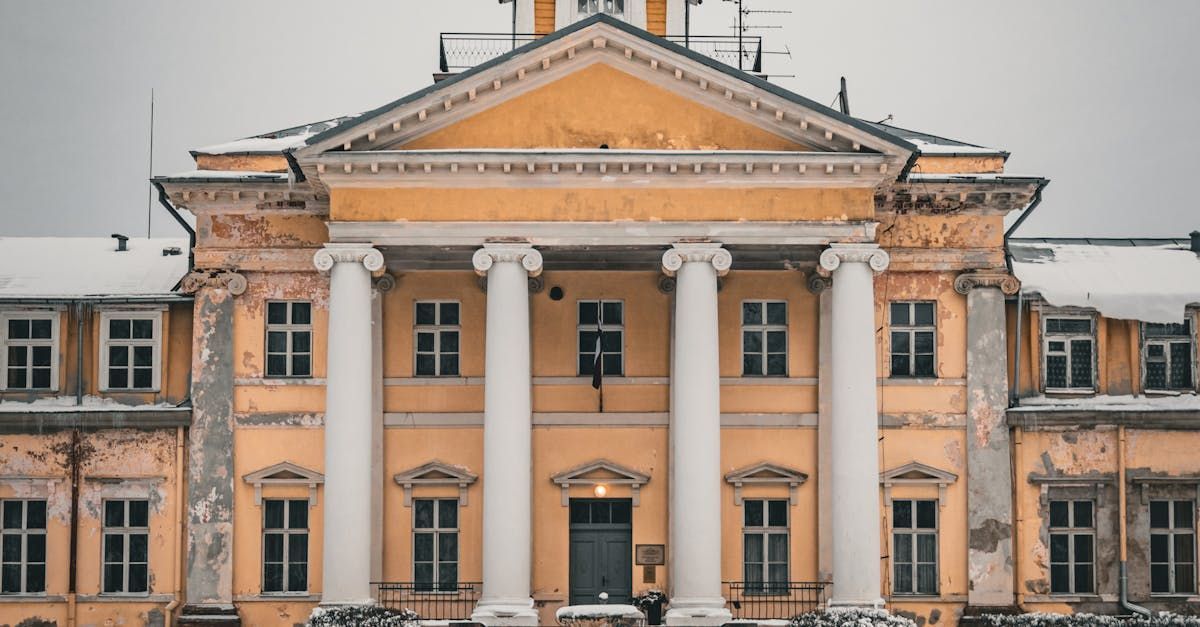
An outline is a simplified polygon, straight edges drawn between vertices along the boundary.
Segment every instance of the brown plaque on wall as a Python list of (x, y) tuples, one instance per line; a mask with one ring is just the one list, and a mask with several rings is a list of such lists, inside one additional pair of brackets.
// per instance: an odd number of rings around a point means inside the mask
[(648, 565), (643, 567), (643, 583), (656, 583), (656, 566)]
[(635, 561), (636, 565), (665, 565), (665, 545), (657, 544), (638, 544), (635, 549)]

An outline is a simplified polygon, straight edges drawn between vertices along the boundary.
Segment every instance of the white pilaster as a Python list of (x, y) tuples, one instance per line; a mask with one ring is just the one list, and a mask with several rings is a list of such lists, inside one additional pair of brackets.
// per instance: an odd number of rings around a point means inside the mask
[(531, 496), (531, 375), (528, 277), (541, 273), (542, 257), (537, 251), (523, 244), (486, 244), (472, 256), (476, 272), (487, 277), (487, 307), (486, 316), (483, 502), (483, 590), (471, 620), (488, 625), (537, 625), (539, 621), (530, 592), (532, 555)]
[(880, 567), (880, 515), (876, 373), (877, 367), (873, 274), (885, 270), (890, 260), (888, 254), (874, 245), (834, 244), (820, 255), (821, 267), (832, 272), (831, 307), (832, 330), (831, 362), (831, 487), (833, 495), (831, 530), (833, 582), (831, 605), (858, 606), (882, 606)]
[(328, 244), (314, 255), (314, 266), (330, 275), (325, 432), (324, 558), (322, 584), (322, 604), (372, 604), (370, 585), (372, 558), (372, 459), (373, 435), (372, 298), (371, 273), (383, 268), (383, 254), (368, 245), (354, 244)]
[(721, 592), (720, 406), (718, 338), (717, 277), (728, 272), (732, 262), (731, 254), (717, 244), (678, 244), (664, 254), (662, 262), (665, 272), (676, 276), (671, 392), (670, 554), (671, 601), (666, 620), (668, 625), (719, 625), (731, 619)]

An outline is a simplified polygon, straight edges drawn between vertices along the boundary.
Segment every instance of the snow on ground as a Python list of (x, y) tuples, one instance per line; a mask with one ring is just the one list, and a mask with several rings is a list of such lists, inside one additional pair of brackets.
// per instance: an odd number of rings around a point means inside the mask
[(1093, 308), (1105, 317), (1159, 323), (1183, 323), (1187, 305), (1200, 302), (1200, 256), (1179, 244), (1124, 246), (1075, 243), (1011, 242), (1013, 269), (1026, 293), (1036, 292), (1052, 306)]
[(1009, 411), (1070, 411), (1074, 410), (1119, 411), (1170, 411), (1191, 410), (1200, 411), (1200, 395), (1185, 392), (1185, 394), (1162, 396), (1100, 395), (1083, 397), (1050, 398), (1043, 396), (1021, 399), (1021, 405)]
[[(174, 238), (128, 239), (128, 251), (118, 252), (116, 239), (109, 238), (0, 237), (0, 298), (37, 298), (103, 296), (136, 296), (169, 294), (188, 269), (188, 240)], [(164, 248), (179, 248), (180, 255), (163, 255)]]
[(77, 405), (75, 396), (60, 396), (40, 398), (30, 402), (6, 401), (0, 401), (0, 413), (40, 413), (127, 411), (158, 411), (176, 409), (175, 405), (166, 403), (129, 405), (117, 402), (112, 399), (88, 395), (84, 395), (82, 405)]
[(597, 605), (581, 605), (565, 606), (558, 609), (555, 617), (558, 621), (588, 619), (602, 617), (611, 617), (640, 619), (644, 616), (635, 606), (618, 604), (610, 605)]

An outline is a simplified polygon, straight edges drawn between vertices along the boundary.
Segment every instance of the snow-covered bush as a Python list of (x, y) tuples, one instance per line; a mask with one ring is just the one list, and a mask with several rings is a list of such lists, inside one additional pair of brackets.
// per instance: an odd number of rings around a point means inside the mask
[(556, 619), (560, 625), (575, 627), (635, 627), (644, 623), (645, 619), (644, 615), (633, 605), (587, 605), (565, 606), (556, 611)]
[(1192, 616), (1185, 616), (1163, 612), (1148, 617), (1123, 617), (1088, 614), (1084, 613), (1068, 615), (1060, 614), (1038, 613), (1011, 615), (987, 615), (983, 617), (989, 625), (996, 627), (1200, 627), (1200, 618)]
[(792, 627), (916, 627), (915, 623), (907, 618), (891, 615), (882, 610), (866, 609), (835, 608), (822, 612), (811, 612), (795, 616), (791, 621)]
[(400, 611), (392, 610), (379, 606), (358, 606), (351, 605), (347, 606), (316, 607), (311, 614), (307, 623), (308, 627), (415, 627), (420, 619), (416, 612), (406, 609)]
[(636, 595), (633, 600), (633, 605), (644, 611), (648, 609), (652, 606), (659, 603), (665, 603), (667, 598), (664, 592), (658, 589), (650, 589)]

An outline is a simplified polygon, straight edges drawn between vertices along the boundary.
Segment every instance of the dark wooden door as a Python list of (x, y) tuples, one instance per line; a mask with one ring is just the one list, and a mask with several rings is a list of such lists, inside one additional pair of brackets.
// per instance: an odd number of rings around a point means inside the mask
[(570, 587), (569, 604), (600, 604), (599, 594), (606, 591), (609, 596), (607, 604), (627, 604), (631, 602), (632, 572), (631, 504), (629, 499), (571, 499), (570, 552)]

